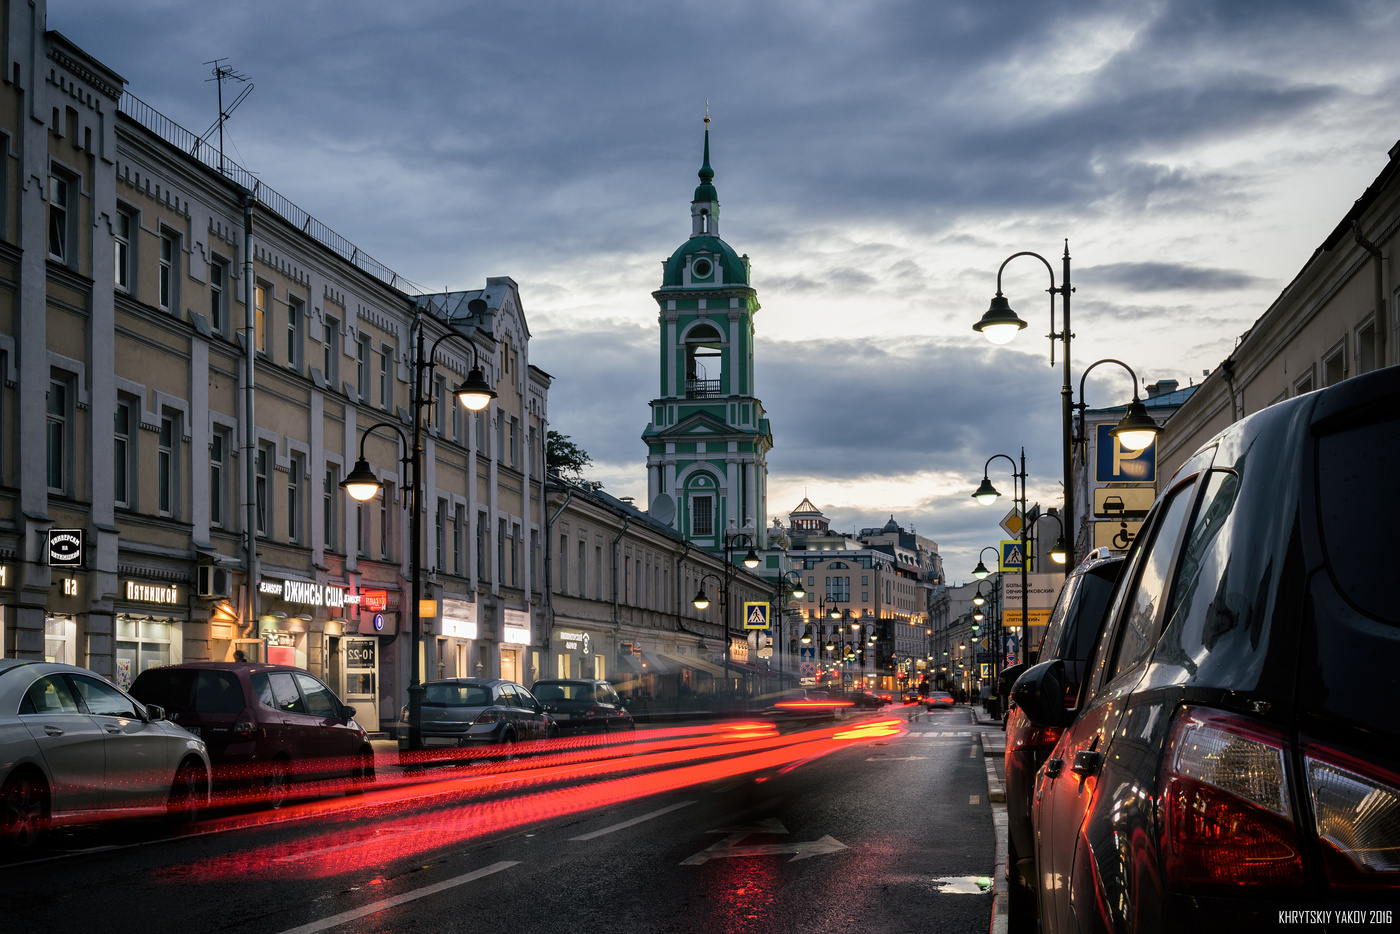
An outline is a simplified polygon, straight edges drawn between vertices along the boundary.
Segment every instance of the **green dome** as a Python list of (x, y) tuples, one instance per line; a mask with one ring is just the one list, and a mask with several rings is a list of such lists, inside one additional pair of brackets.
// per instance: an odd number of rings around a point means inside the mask
[[(744, 263), (729, 245), (717, 237), (695, 236), (683, 243), (666, 262), (661, 288), (682, 286), (684, 270), (690, 255), (699, 252), (711, 254), (723, 271), (723, 284), (717, 287), (748, 286), (748, 276)], [(700, 288), (717, 286), (698, 283), (694, 287)]]
[(718, 202), (717, 191), (714, 185), (707, 182), (698, 186), (695, 190), (693, 202)]

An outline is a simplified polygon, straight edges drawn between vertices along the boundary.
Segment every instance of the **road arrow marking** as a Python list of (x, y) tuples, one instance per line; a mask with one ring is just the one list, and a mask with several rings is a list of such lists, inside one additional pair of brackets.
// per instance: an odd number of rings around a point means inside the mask
[(791, 861), (837, 852), (848, 847), (828, 835), (815, 841), (790, 843), (738, 845), (746, 834), (732, 834), (722, 841), (683, 861), (680, 865), (701, 865), (711, 859), (750, 856), (764, 856), (793, 854)]

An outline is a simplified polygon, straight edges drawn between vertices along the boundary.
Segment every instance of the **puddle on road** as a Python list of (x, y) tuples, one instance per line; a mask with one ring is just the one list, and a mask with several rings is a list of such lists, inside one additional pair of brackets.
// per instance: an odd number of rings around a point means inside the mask
[(958, 877), (944, 877), (932, 879), (934, 885), (939, 887), (941, 892), (945, 894), (983, 894), (991, 888), (992, 880), (988, 877), (962, 876)]

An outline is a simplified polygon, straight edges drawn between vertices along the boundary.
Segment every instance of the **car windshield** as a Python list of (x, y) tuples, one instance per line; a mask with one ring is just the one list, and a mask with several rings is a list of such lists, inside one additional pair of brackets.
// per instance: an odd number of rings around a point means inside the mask
[(582, 683), (537, 682), (534, 686), (533, 691), (534, 696), (542, 703), (551, 703), (572, 701), (589, 702), (595, 700), (595, 692), (593, 684)]
[(431, 683), (424, 686), (422, 705), (438, 707), (484, 707), (491, 705), (489, 689), (481, 685), (445, 683)]
[(242, 689), (236, 676), (230, 672), (171, 668), (148, 669), (140, 674), (132, 686), (131, 693), (141, 702), (162, 707), (170, 714), (187, 712), (200, 713), (239, 713), (246, 707)]

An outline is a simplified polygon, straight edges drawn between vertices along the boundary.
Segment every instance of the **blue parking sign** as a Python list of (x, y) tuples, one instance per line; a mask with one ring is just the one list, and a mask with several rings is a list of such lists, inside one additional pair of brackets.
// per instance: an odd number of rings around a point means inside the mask
[(1111, 433), (1113, 426), (1109, 424), (1096, 425), (1096, 462), (1095, 481), (1100, 483), (1117, 482), (1155, 483), (1157, 448), (1156, 439), (1141, 451), (1128, 451)]

